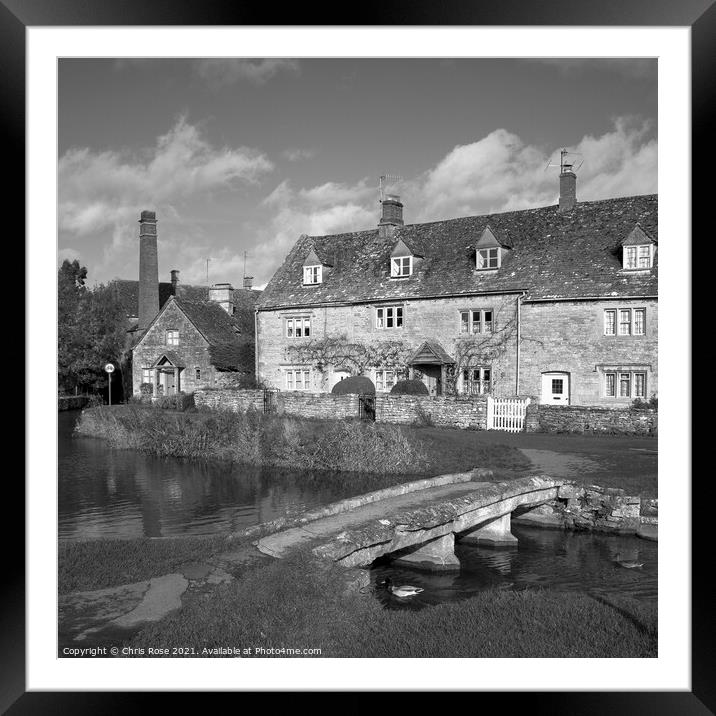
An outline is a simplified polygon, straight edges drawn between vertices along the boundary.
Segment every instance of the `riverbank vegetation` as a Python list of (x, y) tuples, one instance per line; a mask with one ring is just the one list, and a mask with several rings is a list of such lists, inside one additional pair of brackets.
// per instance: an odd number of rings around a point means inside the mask
[(416, 611), (385, 609), (375, 597), (367, 594), (344, 594), (335, 585), (341, 583), (335, 567), (324, 571), (305, 558), (296, 557), (275, 562), (249, 573), (240, 580), (216, 589), (208, 598), (188, 603), (179, 611), (137, 633), (127, 644), (136, 647), (172, 646), (178, 643), (193, 646), (200, 657), (202, 649), (233, 645), (248, 647), (321, 649), (320, 657), (555, 657), (636, 658), (657, 656), (657, 607), (628, 598), (598, 598), (582, 593), (536, 590), (515, 591), (490, 589), (464, 601), (441, 604)]
[(456, 431), (427, 430), (416, 427), (372, 423), (356, 420), (315, 420), (263, 414), (253, 411), (242, 414), (220, 411), (200, 411), (181, 414), (130, 405), (94, 408), (83, 412), (76, 429), (77, 434), (106, 439), (113, 447), (135, 449), (157, 455), (319, 471), (348, 471), (359, 473), (403, 475), (419, 475), (466, 471), (476, 467), (493, 468), (496, 478), (508, 478), (530, 468), (531, 463), (517, 448), (501, 445), (479, 445), (472, 433), (466, 433), (459, 446), (445, 435)]

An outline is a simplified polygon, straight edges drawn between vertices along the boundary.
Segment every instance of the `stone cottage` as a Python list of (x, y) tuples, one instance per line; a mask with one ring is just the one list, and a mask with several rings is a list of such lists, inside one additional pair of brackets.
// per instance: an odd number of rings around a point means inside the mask
[(385, 196), (377, 228), (329, 236), (301, 236), (257, 302), (257, 378), (283, 390), (324, 392), (347, 375), (363, 374), (372, 378), (378, 391), (388, 391), (400, 377), (420, 377), (432, 394), (491, 394), (497, 397), (530, 396), (545, 404), (623, 406), (657, 394), (657, 195), (644, 195), (581, 203), (576, 200), (576, 176), (570, 167), (562, 167), (559, 205), (404, 226), (403, 205), (397, 195)]
[(140, 393), (142, 384), (149, 384), (153, 395), (193, 391), (197, 388), (222, 384), (238, 377), (253, 377), (255, 373), (254, 355), (255, 303), (261, 292), (251, 289), (251, 277), (244, 277), (244, 288), (235, 290), (229, 282), (205, 286), (179, 284), (179, 270), (171, 270), (171, 282), (158, 282), (157, 223), (155, 212), (143, 211), (140, 218), (140, 252), (139, 281), (117, 280), (113, 282), (114, 289), (125, 307), (129, 325), (128, 334), (132, 352), (132, 389), (135, 394)]

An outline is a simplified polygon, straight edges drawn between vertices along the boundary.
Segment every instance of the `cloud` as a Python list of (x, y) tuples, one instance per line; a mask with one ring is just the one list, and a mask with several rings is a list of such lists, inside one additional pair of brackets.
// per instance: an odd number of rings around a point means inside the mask
[(296, 74), (300, 72), (300, 66), (296, 60), (284, 59), (249, 59), (227, 58), (217, 58), (213, 59), (203, 59), (196, 62), (194, 69), (196, 75), (214, 89), (218, 89), (242, 81), (247, 81), (256, 85), (263, 85), (279, 73), (284, 72)]
[(204, 196), (208, 202), (220, 194), (235, 191), (237, 187), (256, 184), (275, 167), (264, 154), (246, 147), (214, 147), (200, 130), (181, 116), (167, 133), (159, 137), (153, 147), (132, 154), (115, 151), (93, 151), (87, 148), (76, 148), (67, 151), (59, 160), (59, 228), (63, 243), (80, 245), (92, 237), (105, 240), (103, 263), (94, 270), (100, 273), (121, 266), (129, 255), (125, 249), (135, 245), (138, 213), (143, 209), (157, 210), (163, 222), (171, 223), (177, 234), (196, 231), (187, 224), (182, 228), (180, 207), (186, 200)]
[(295, 162), (312, 159), (316, 154), (315, 150), (307, 149), (286, 149), (280, 154), (290, 162)]

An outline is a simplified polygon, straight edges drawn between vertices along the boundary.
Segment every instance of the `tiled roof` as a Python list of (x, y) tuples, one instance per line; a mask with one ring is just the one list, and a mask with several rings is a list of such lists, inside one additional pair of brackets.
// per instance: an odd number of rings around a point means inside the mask
[[(392, 237), (381, 238), (377, 229), (350, 233), (324, 236), (301, 236), (258, 300), (258, 308), (296, 307), (325, 303), (359, 302), (526, 290), (528, 300), (657, 295), (657, 270), (626, 274), (621, 269), (621, 244), (638, 223), (651, 236), (657, 239), (657, 195), (646, 195), (577, 204), (570, 212), (559, 213), (557, 206), (462, 218), (398, 227)], [(504, 243), (512, 247), (498, 270), (480, 271), (475, 270), (475, 246), (488, 224)], [(390, 279), (390, 253), (400, 238), (424, 259), (416, 266), (414, 275), (406, 279)], [(313, 246), (319, 255), (332, 257), (333, 268), (324, 269), (322, 284), (303, 287), (302, 262)]]
[[(135, 280), (114, 279), (111, 283), (117, 296), (123, 305), (126, 315), (136, 317), (138, 309), (138, 300), (139, 282)], [(233, 289), (233, 299), (237, 312), (246, 311), (253, 313), (257, 299), (262, 291), (250, 289)], [(194, 301), (209, 301), (209, 286), (184, 284), (179, 283), (177, 287), (176, 297)], [(159, 294), (159, 304), (160, 310), (172, 294), (172, 282), (160, 282), (158, 286)], [(251, 323), (253, 326), (253, 315), (251, 315)]]
[(175, 303), (211, 345), (223, 344), (236, 342), (239, 335), (236, 330), (237, 325), (233, 318), (218, 303), (211, 301), (197, 301), (180, 298), (175, 298)]

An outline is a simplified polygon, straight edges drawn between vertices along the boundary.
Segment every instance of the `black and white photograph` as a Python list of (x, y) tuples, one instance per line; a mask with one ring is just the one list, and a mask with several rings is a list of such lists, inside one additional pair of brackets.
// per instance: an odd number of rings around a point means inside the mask
[(117, 58), (61, 58), (58, 62), (58, 657), (523, 658), (657, 658), (658, 635), (658, 62), (657, 58)]

